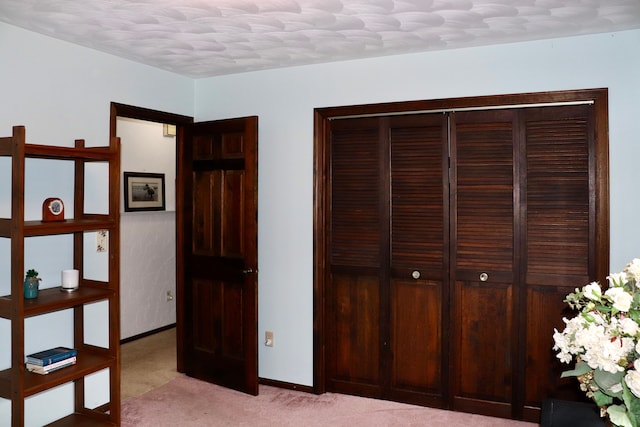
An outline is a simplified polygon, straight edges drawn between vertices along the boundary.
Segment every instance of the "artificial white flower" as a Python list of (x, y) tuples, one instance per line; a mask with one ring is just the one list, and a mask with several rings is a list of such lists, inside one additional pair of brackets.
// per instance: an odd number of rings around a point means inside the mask
[(622, 312), (628, 312), (631, 307), (631, 304), (633, 300), (633, 296), (627, 292), (623, 288), (615, 287), (614, 288), (610, 288), (605, 292), (605, 296), (607, 296), (612, 300), (614, 308)]
[(600, 285), (598, 282), (591, 282), (591, 283), (583, 287), (583, 293), (585, 297), (593, 301), (600, 301), (601, 297), (602, 297), (602, 293)]
[(570, 343), (565, 335), (554, 328), (554, 333), (553, 337), (555, 344), (553, 348), (555, 350), (560, 350), (557, 357), (560, 361), (567, 364), (571, 362), (573, 358), (572, 350), (570, 347)]
[[(640, 372), (634, 369), (628, 371), (624, 378), (625, 382), (631, 391), (635, 396), (640, 398)], [(640, 364), (640, 359), (635, 362)]]
[(636, 258), (632, 260), (632, 262), (628, 264), (626, 269), (625, 270), (626, 274), (627, 272), (627, 277), (631, 280), (635, 280), (636, 283), (640, 283), (640, 259)]
[(600, 327), (596, 327), (600, 330), (595, 333), (595, 337), (585, 348), (586, 352), (582, 355), (582, 359), (593, 369), (600, 369), (607, 372), (614, 373), (624, 371), (624, 367), (620, 365), (620, 362), (625, 360), (626, 356), (634, 349), (635, 345), (634, 340), (627, 337), (623, 338), (617, 337), (612, 338)]
[(632, 319), (627, 316), (619, 321), (620, 330), (624, 334), (631, 336), (636, 336), (640, 330), (640, 326)]
[(628, 275), (623, 272), (619, 272), (621, 273), (616, 273), (610, 274), (607, 278), (609, 282), (610, 287), (622, 287), (627, 281), (627, 276)]

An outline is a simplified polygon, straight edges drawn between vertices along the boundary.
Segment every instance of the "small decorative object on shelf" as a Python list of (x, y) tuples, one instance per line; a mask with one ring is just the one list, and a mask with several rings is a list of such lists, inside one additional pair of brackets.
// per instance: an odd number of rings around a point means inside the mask
[(38, 277), (38, 273), (35, 269), (30, 269), (26, 272), (26, 276), (24, 282), (24, 298), (28, 299), (32, 299), (37, 298), (38, 294), (40, 278)]
[(26, 363), (26, 368), (29, 372), (33, 372), (41, 375), (45, 375), (63, 368), (74, 365), (76, 364), (77, 358), (74, 356), (67, 359), (62, 360), (45, 366), (41, 366), (36, 364)]
[(61, 347), (57, 347), (32, 354), (26, 356), (26, 362), (25, 366), (28, 371), (44, 375), (75, 364), (77, 359), (77, 350), (73, 348)]
[(593, 282), (566, 296), (565, 302), (573, 309), (579, 311), (578, 315), (571, 319), (563, 319), (566, 325), (562, 332), (555, 330), (553, 337), (555, 342), (554, 350), (559, 350), (557, 357), (564, 363), (571, 363), (575, 357), (575, 369), (563, 373), (562, 377), (574, 376), (578, 378), (581, 390), (600, 407), (601, 416), (607, 416), (614, 426), (635, 427), (640, 426), (640, 260), (635, 258), (621, 273), (612, 274), (607, 277), (609, 285), (607, 290), (603, 292), (599, 283)]
[(62, 270), (61, 275), (61, 291), (71, 292), (77, 290), (79, 286), (79, 270), (75, 269), (70, 269), (66, 270)]
[(56, 197), (47, 198), (43, 203), (42, 210), (42, 221), (46, 222), (57, 221), (64, 221), (64, 205), (61, 199)]

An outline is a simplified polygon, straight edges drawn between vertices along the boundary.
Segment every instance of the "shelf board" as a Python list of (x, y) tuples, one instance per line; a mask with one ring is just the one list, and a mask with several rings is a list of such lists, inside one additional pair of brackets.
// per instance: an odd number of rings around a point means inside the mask
[(11, 229), (12, 221), (9, 219), (4, 218), (0, 219), (0, 237), (5, 237), (10, 238), (12, 233), (11, 234)]
[[(107, 368), (115, 369), (115, 358), (109, 356), (90, 352), (85, 352), (79, 351), (77, 357), (77, 363), (48, 374), (42, 375), (30, 372), (24, 372), (24, 398), (66, 383), (79, 379), (85, 376)], [(3, 386), (0, 389), (0, 397), (9, 399), (11, 394), (9, 385), (11, 381), (12, 368), (0, 371), (0, 382)]]
[(109, 229), (114, 228), (115, 220), (106, 215), (94, 215), (89, 218), (75, 219), (70, 219), (62, 221), (47, 222), (39, 221), (24, 221), (24, 236), (32, 236), (60, 234), (67, 234), (76, 232), (91, 231), (105, 229)]
[(25, 144), (25, 157), (29, 158), (52, 159), (70, 161), (78, 160), (89, 161), (109, 161), (115, 158), (117, 151), (113, 150), (108, 147), (86, 147), (82, 148), (54, 146), (33, 144)]
[(12, 301), (10, 297), (0, 297), (0, 318), (10, 319), (13, 307), (12, 306)]
[(70, 308), (78, 305), (107, 299), (114, 294), (113, 290), (105, 288), (105, 289), (83, 286), (82, 285), (75, 291), (71, 292), (61, 291), (60, 287), (45, 289), (39, 292), (37, 298), (33, 299), (25, 300), (24, 313), (26, 317), (47, 313), (52, 311)]
[(46, 375), (42, 375), (25, 371), (25, 397), (33, 395), (54, 387), (60, 385), (67, 383), (103, 369), (108, 368), (115, 369), (115, 358), (97, 354), (79, 351), (76, 364), (56, 371)]
[[(80, 219), (67, 219), (63, 221), (45, 222), (37, 220), (24, 221), (24, 237), (36, 236), (68, 234), (76, 232), (91, 231), (106, 229), (114, 229), (116, 221), (108, 215), (96, 214), (92, 214)], [(15, 232), (12, 229), (12, 220), (0, 217), (0, 237), (11, 238)]]
[(46, 425), (43, 427), (87, 427), (116, 426), (116, 423), (105, 419), (103, 420), (94, 418), (87, 415), (76, 413), (72, 414), (54, 422)]
[[(28, 317), (42, 314), (54, 311), (71, 308), (75, 306), (107, 299), (114, 295), (114, 290), (106, 288), (83, 286), (82, 285), (75, 291), (71, 292), (61, 291), (59, 287), (45, 289), (39, 290), (37, 299), (24, 299), (24, 316)], [(12, 299), (11, 296), (2, 296), (0, 299), (0, 316), (6, 318), (10, 318), (11, 314), (2, 308), (9, 307)]]
[(0, 398), (10, 399), (12, 394), (11, 383), (11, 369), (6, 369), (8, 370), (0, 371)]
[(13, 154), (13, 137), (1, 137), (0, 140), (0, 156), (9, 156)]

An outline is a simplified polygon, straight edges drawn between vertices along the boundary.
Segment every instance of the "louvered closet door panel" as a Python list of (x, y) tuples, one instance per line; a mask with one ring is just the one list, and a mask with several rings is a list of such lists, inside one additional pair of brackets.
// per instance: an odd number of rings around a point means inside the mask
[(525, 116), (527, 177), (527, 282), (542, 282), (549, 285), (567, 285), (567, 281), (572, 282), (586, 281), (589, 277), (590, 242), (589, 238), (590, 220), (590, 197), (589, 153), (594, 133), (589, 121), (592, 106), (583, 106), (539, 109), (527, 111)]
[(525, 115), (526, 149), (526, 277), (527, 297), (526, 310), (527, 350), (525, 375), (525, 405), (538, 406), (544, 398), (564, 393), (575, 394), (575, 383), (567, 380), (560, 380), (560, 374), (564, 368), (554, 356), (552, 334), (553, 328), (563, 329), (562, 310), (567, 307), (563, 300), (566, 294), (594, 279), (593, 263), (594, 201), (590, 196), (594, 180), (590, 167), (590, 152), (593, 152), (594, 136), (592, 105), (527, 110)]
[(452, 114), (452, 258), (453, 310), (452, 323), (454, 327), (452, 344), (454, 363), (452, 367), (453, 404), (456, 409), (509, 417), (511, 412), (513, 369), (513, 324), (512, 315), (514, 307), (514, 140), (513, 113), (509, 111), (479, 111)]
[(381, 211), (383, 179), (381, 172), (381, 147), (378, 119), (344, 119), (331, 122), (331, 206), (329, 236), (330, 281), (326, 289), (327, 304), (329, 313), (327, 320), (327, 385), (329, 390), (375, 397), (381, 396), (380, 379), (380, 361), (381, 335), (380, 293), (382, 253), (381, 247), (388, 239), (384, 237), (389, 230)]
[(446, 206), (445, 195), (448, 190), (446, 181), (447, 143), (447, 127), (446, 116), (439, 114), (390, 118), (391, 175), (391, 317), (390, 334), (391, 356), (391, 393), (395, 399), (420, 403), (444, 404), (443, 385), (442, 346), (443, 326), (442, 322), (443, 280), (446, 270), (445, 263), (446, 257), (445, 242), (448, 230), (448, 217), (445, 225)]

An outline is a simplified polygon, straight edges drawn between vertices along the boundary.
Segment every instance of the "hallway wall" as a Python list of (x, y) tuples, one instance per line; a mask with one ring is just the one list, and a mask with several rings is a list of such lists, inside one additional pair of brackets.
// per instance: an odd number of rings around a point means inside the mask
[[(117, 134), (121, 139), (121, 172), (165, 173), (165, 211), (124, 212), (124, 200), (121, 201), (120, 301), (121, 315), (121, 339), (127, 338), (176, 323), (176, 279), (175, 198), (176, 146), (175, 137), (164, 137), (162, 124), (126, 118), (117, 118)], [(121, 182), (121, 197), (124, 198), (123, 183)], [(167, 293), (171, 294), (171, 299), (167, 299)]]

